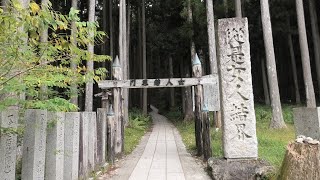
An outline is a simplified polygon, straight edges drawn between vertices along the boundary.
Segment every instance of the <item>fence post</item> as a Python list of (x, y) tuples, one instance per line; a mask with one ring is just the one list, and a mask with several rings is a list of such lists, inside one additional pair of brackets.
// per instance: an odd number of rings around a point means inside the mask
[[(123, 130), (124, 132), (123, 113), (123, 104), (122, 97), (121, 88), (113, 88), (113, 100), (114, 114), (116, 134), (115, 135), (116, 143), (114, 144), (115, 148), (115, 155), (121, 155), (123, 151), (123, 141), (124, 137)], [(112, 72), (115, 80), (122, 80), (122, 71), (120, 63), (118, 56), (117, 56), (112, 66), (113, 70)]]
[[(203, 90), (202, 85), (199, 85), (195, 86), (195, 135), (196, 139), (197, 155), (200, 156), (203, 154), (203, 145), (202, 138), (203, 122), (202, 115), (203, 95)], [(192, 63), (193, 76), (198, 78), (202, 77), (202, 69), (200, 60), (197, 54), (196, 54)]]
[(206, 104), (204, 104), (202, 111), (203, 129), (202, 133), (203, 143), (203, 147), (204, 161), (206, 161), (212, 156), (212, 152), (210, 132), (210, 122), (209, 111)]
[[(10, 132), (10, 130), (14, 130), (17, 128), (18, 118), (18, 111), (16, 110), (10, 110), (6, 111), (0, 112), (0, 165), (0, 177), (4, 179), (15, 179), (16, 159), (17, 138), (17, 134), (13, 133), (15, 132)], [(4, 129), (9, 130), (9, 132), (5, 132)]]
[(107, 114), (107, 109), (105, 108), (100, 108), (98, 109), (97, 110), (97, 161), (98, 165), (102, 165), (105, 161), (106, 149), (106, 134), (107, 136), (106, 130), (107, 122), (106, 118)]
[(79, 149), (80, 129), (80, 113), (78, 112), (67, 112), (65, 116), (65, 124), (64, 155), (64, 179), (69, 180), (76, 180), (78, 179), (79, 171)]
[(115, 141), (115, 114), (114, 114), (112, 105), (110, 104), (108, 113), (107, 114), (107, 160), (112, 164), (114, 163), (115, 157), (115, 151), (114, 147)]
[(47, 131), (46, 150), (45, 176), (45, 180), (50, 180), (63, 179), (64, 157), (64, 129), (65, 117), (65, 113), (59, 113), (49, 112), (48, 115), (48, 127)]
[(24, 134), (23, 143), (22, 169), (22, 180), (44, 179), (45, 169), (45, 163), (46, 143), (46, 139), (47, 117), (47, 111), (43, 110), (27, 110), (25, 114), (25, 121), (26, 125)]
[(89, 137), (89, 125), (88, 112), (82, 112), (80, 115), (80, 129), (79, 154), (79, 179), (84, 179), (86, 178), (89, 171), (88, 168), (89, 149), (88, 145)]

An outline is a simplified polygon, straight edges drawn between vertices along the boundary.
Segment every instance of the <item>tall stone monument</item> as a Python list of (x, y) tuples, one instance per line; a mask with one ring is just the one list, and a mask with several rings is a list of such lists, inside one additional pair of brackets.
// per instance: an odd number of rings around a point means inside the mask
[(222, 87), (221, 94), (222, 92), (221, 104), (223, 120), (223, 136), (224, 156), (228, 159), (239, 159), (256, 158), (258, 157), (257, 148), (256, 125), (256, 121), (254, 107), (254, 102), (252, 84), (249, 37), (248, 28), (248, 23), (246, 18), (231, 18), (229, 19), (222, 19), (218, 21), (219, 28), (218, 32), (219, 40), (219, 49), (220, 55), (219, 62), (221, 89)]
[(44, 179), (45, 171), (45, 164), (46, 142), (47, 116), (47, 111), (41, 110), (27, 110), (25, 114), (26, 125), (24, 134), (23, 143), (22, 169), (22, 180)]
[(0, 112), (0, 127), (8, 130), (7, 134), (5, 131), (0, 132), (0, 179), (8, 180), (15, 179), (16, 159), (17, 137), (17, 135), (9, 131), (17, 128), (18, 118), (18, 111), (14, 110), (9, 110), (11, 111), (6, 111)]

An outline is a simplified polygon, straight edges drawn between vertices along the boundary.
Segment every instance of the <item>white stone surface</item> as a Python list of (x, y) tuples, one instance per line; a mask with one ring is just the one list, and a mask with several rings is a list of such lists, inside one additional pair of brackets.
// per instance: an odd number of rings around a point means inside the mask
[(51, 124), (47, 130), (46, 152), (46, 153), (45, 176), (46, 180), (63, 180), (64, 158), (64, 131), (65, 113), (58, 113), (48, 112), (48, 124)]
[(65, 120), (65, 126), (64, 153), (64, 180), (76, 180), (78, 179), (79, 169), (79, 143), (80, 133), (79, 135), (80, 129), (80, 113), (78, 112), (68, 112), (70, 113), (66, 113)]
[(89, 151), (89, 123), (90, 113), (88, 112), (82, 112), (80, 116), (80, 143), (79, 148), (80, 146), (79, 153), (79, 177), (84, 179), (87, 175), (89, 171), (88, 167)]
[(248, 23), (246, 18), (231, 18), (229, 19), (221, 19), (218, 21), (219, 27), (219, 47), (220, 57), (219, 62), (221, 90), (222, 96), (221, 103), (223, 122), (223, 136), (224, 154), (225, 158), (258, 158), (257, 148), (256, 125), (256, 121), (254, 107), (254, 102), (252, 86), (251, 68), (250, 53), (250, 49), (248, 29)]
[(47, 117), (47, 111), (41, 110), (27, 110), (25, 114), (25, 121), (26, 125), (24, 134), (23, 143), (22, 169), (22, 175), (21, 173), (22, 180), (33, 180), (44, 179), (45, 169), (45, 163), (46, 143), (46, 139)]
[[(320, 107), (314, 108), (298, 107), (300, 108), (294, 108), (293, 111), (294, 123), (297, 135), (301, 135), (308, 136), (315, 139), (320, 139)], [(306, 138), (304, 137), (303, 137), (304, 139)]]
[[(16, 159), (17, 137), (17, 135), (13, 133), (6, 134), (0, 132), (0, 178), (11, 180), (15, 180)], [(0, 112), (0, 127), (3, 128), (11, 128), (15, 129), (17, 128), (18, 118), (18, 111), (14, 110), (8, 110), (10, 111), (6, 111)]]
[[(205, 84), (203, 85), (204, 97), (204, 103), (207, 107), (209, 111), (220, 111), (220, 100), (219, 87), (219, 83), (218, 79), (213, 79), (213, 80), (212, 84)], [(209, 76), (204, 76), (206, 77), (210, 77), (213, 75), (207, 75)]]

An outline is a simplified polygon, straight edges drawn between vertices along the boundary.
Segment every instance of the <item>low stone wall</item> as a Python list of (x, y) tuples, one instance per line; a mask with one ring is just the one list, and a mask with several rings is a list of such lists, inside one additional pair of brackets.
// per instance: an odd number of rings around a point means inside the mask
[[(24, 125), (22, 163), (22, 179), (31, 180), (36, 179), (59, 180), (75, 180), (81, 178), (85, 179), (89, 177), (90, 173), (106, 163), (107, 135), (107, 109), (98, 109), (98, 113), (94, 112), (49, 112), (45, 110), (27, 110), (22, 118)], [(1, 129), (0, 140), (0, 177), (5, 179), (12, 180), (16, 179), (17, 134), (16, 132), (18, 125), (18, 111), (9, 111), (0, 112), (0, 125)]]

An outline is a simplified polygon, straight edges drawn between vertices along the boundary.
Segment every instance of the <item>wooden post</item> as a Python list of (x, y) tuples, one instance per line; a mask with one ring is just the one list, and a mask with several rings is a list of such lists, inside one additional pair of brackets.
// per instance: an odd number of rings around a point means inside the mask
[[(123, 150), (123, 138), (124, 140), (123, 133), (124, 126), (123, 122), (122, 105), (122, 101), (121, 88), (113, 88), (113, 103), (114, 111), (115, 127), (116, 131), (115, 136), (116, 141), (115, 146), (115, 151), (116, 155), (121, 155), (121, 154)], [(113, 64), (113, 76), (115, 80), (122, 80), (122, 69), (119, 62), (119, 58), (117, 56)]]
[[(195, 86), (195, 132), (196, 142), (197, 152), (198, 156), (201, 156), (203, 153), (202, 132), (203, 122), (201, 114), (203, 102), (203, 90), (202, 85), (199, 85)], [(192, 63), (193, 67), (192, 68), (194, 77), (202, 77), (202, 70), (201, 63), (197, 54), (196, 54)]]
[(203, 129), (202, 128), (203, 147), (204, 161), (207, 161), (212, 155), (212, 151), (210, 135), (210, 120), (209, 111), (206, 104), (204, 104), (202, 111)]
[(112, 105), (110, 105), (109, 108), (109, 110), (107, 114), (107, 160), (112, 164), (114, 163), (115, 157), (115, 146), (114, 148), (115, 142), (115, 116)]

